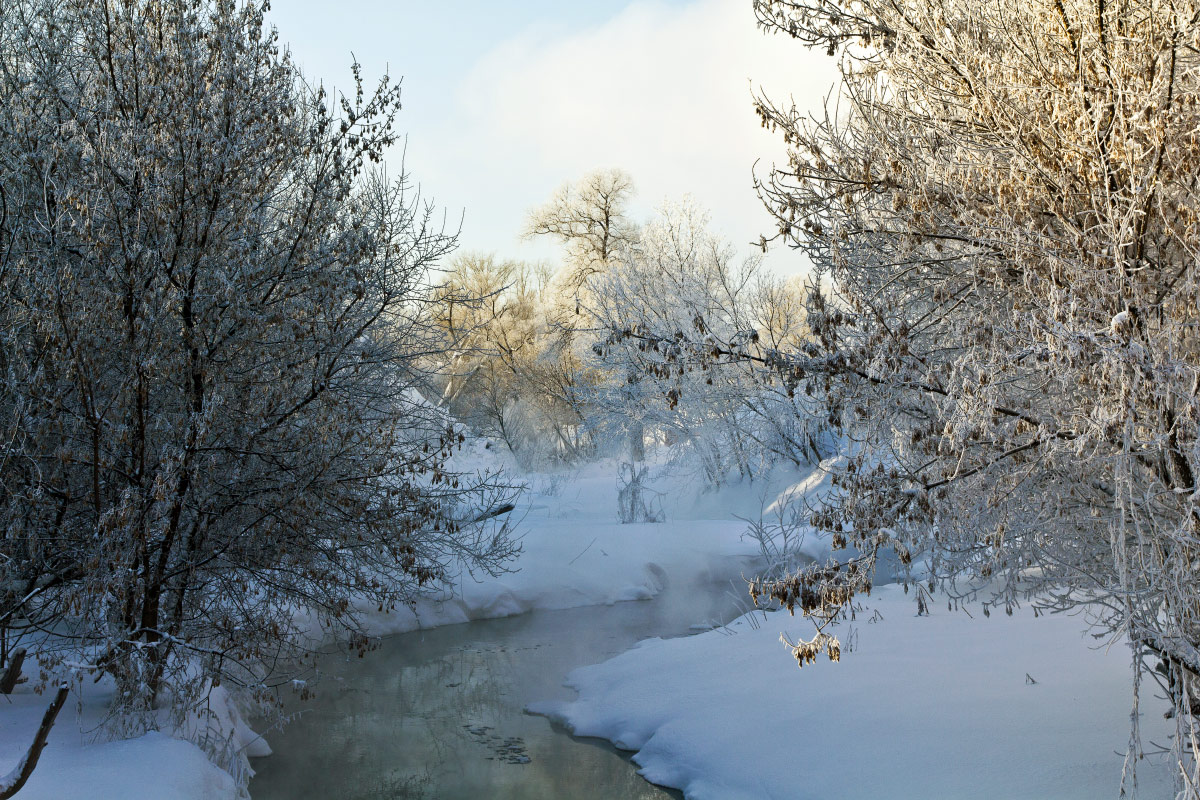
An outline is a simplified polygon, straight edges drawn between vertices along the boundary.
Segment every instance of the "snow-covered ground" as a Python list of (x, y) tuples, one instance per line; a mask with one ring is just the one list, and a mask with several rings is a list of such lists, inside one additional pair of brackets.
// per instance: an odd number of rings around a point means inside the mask
[[(973, 616), (934, 607), (932, 616), (916, 617), (914, 601), (895, 587), (882, 587), (841, 635), (845, 651), (840, 665), (822, 660), (799, 671), (778, 636), (810, 636), (807, 622), (778, 613), (756, 615), (694, 637), (647, 641), (609, 662), (577, 670), (567, 679), (580, 693), (574, 702), (534, 706), (582, 735), (603, 737), (634, 751), (646, 778), (683, 789), (689, 798), (918, 797), (1094, 797), (1115, 795), (1128, 736), (1130, 663), (1126, 648), (1096, 649), (1078, 617)], [(657, 477), (666, 523), (622, 525), (616, 521), (616, 465), (602, 462), (566, 476), (536, 475), (516, 512), (524, 551), (513, 572), (495, 577), (462, 575), (453, 597), (386, 614), (364, 610), (367, 628), (378, 635), (523, 612), (652, 598), (666, 583), (721, 572), (758, 554), (757, 543), (743, 539), (744, 518), (756, 518), (781, 497), (812, 496), (827, 488), (822, 475), (779, 471), (768, 480), (703, 493), (684, 475)], [(233, 798), (236, 783), (191, 744), (156, 734), (121, 742), (102, 742), (96, 731), (105, 696), (93, 686), (80, 703), (73, 695), (22, 798)], [(33, 734), (48, 698), (34, 696), (25, 685), (0, 717), (0, 773), (16, 763)], [(1171, 772), (1157, 761), (1138, 767), (1144, 797), (1167, 796)], [(1172, 727), (1161, 718), (1161, 703), (1147, 697), (1142, 722), (1145, 739), (1165, 743)], [(249, 743), (252, 737), (222, 705), (222, 725)], [(813, 540), (805, 548), (814, 556), (824, 556), (824, 543)], [(266, 751), (260, 740), (247, 749)], [(492, 454), (475, 452), (481, 464)]]
[(695, 482), (678, 475), (663, 476), (650, 485), (662, 493), (661, 504), (667, 520), (654, 524), (620, 524), (617, 520), (616, 464), (602, 461), (567, 475), (540, 475), (531, 477), (529, 490), (514, 513), (524, 550), (511, 572), (494, 577), (463, 574), (457, 579), (453, 596), (419, 602), (415, 610), (404, 608), (383, 615), (366, 606), (361, 613), (368, 630), (375, 635), (401, 633), (420, 628), (516, 614), (538, 609), (558, 609), (653, 598), (667, 581), (694, 578), (712, 571), (729, 572), (731, 559), (748, 559), (759, 555), (759, 545), (742, 537), (747, 525), (740, 518), (756, 517), (785, 489), (803, 477), (782, 469), (773, 479), (753, 484), (738, 484), (715, 493), (699, 491)]
[[(731, 563), (757, 555), (757, 546), (741, 539), (746, 525), (732, 515), (756, 514), (771, 486), (738, 487), (719, 493), (697, 492), (693, 481), (678, 476), (657, 481), (669, 519), (663, 524), (620, 525), (616, 520), (616, 465), (607, 461), (568, 475), (535, 476), (515, 513), (524, 551), (511, 572), (496, 577), (460, 575), (451, 596), (423, 600), (414, 611), (404, 607), (388, 614), (364, 607), (362, 619), (370, 633), (382, 635), (540, 609), (555, 609), (653, 598), (669, 581), (690, 579), (715, 570), (728, 573)], [(83, 698), (74, 695), (62, 711), (38, 766), (19, 798), (223, 799), (238, 796), (235, 782), (226, 772), (211, 765), (197, 746), (157, 733), (126, 741), (108, 741), (99, 724), (108, 696), (86, 680)], [(13, 695), (0, 719), (0, 775), (16, 764), (31, 740), (50, 698), (33, 695), (26, 684)], [(465, 459), (464, 468), (496, 466), (498, 460), (481, 450)], [(225, 730), (244, 724), (224, 707), (224, 693), (218, 693), (220, 722)], [(246, 749), (251, 756), (266, 748), (260, 739)], [(242, 729), (238, 732), (248, 743), (254, 736)]]
[[(238, 797), (238, 786), (229, 773), (215, 766), (198, 746), (154, 731), (134, 739), (110, 741), (100, 721), (109, 698), (103, 682), (98, 688), (87, 678), (62, 709), (37, 766), (27, 784), (17, 794), (19, 800), (229, 800)], [(0, 771), (6, 772), (18, 763), (31, 742), (53, 693), (35, 694), (28, 683), (17, 687), (13, 694), (0, 699)], [(224, 693), (217, 693), (215, 699), (223, 701)]]
[[(799, 670), (779, 635), (810, 638), (812, 626), (783, 612), (745, 616), (723, 629), (681, 639), (652, 639), (607, 662), (573, 671), (567, 682), (579, 692), (578, 700), (530, 708), (566, 724), (576, 735), (600, 737), (631, 751), (648, 781), (682, 789), (689, 800), (755, 798), (1092, 798), (1117, 796), (1129, 733), (1131, 660), (1126, 646), (1103, 648), (1083, 632), (1080, 617), (1033, 615), (1029, 609), (986, 617), (934, 606), (931, 615), (917, 617), (913, 598), (894, 585), (879, 589), (838, 633), (855, 647), (836, 664), (824, 658)], [(1172, 773), (1162, 757), (1149, 757), (1136, 767), (1141, 797), (1170, 797)], [(1141, 722), (1144, 741), (1166, 744), (1174, 726), (1163, 719), (1164, 703), (1144, 695)]]

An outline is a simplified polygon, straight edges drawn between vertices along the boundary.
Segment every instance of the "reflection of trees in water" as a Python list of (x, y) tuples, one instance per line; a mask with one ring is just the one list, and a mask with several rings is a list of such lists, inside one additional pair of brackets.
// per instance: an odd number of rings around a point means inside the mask
[(516, 675), (510, 647), (488, 643), (474, 643), (457, 647), (439, 658), (399, 670), (398, 676), (403, 685), (398, 687), (403, 703), (402, 709), (407, 725), (420, 725), (420, 741), (432, 754), (432, 760), (448, 772), (456, 767), (455, 755), (484, 759), (486, 752), (472, 753), (469, 748), (478, 744), (467, 727), (484, 725), (496, 729), (501, 727), (506, 708), (505, 699)]
[(478, 747), (461, 725), (484, 724), (499, 727), (504, 701), (515, 670), (506, 646), (477, 643), (448, 649), (438, 643), (442, 636), (432, 636), (422, 642), (386, 643), (370, 660), (349, 665), (326, 664), (327, 674), (309, 708), (329, 721), (321, 737), (326, 755), (316, 757), (343, 761), (352, 772), (364, 777), (384, 767), (403, 767), (447, 774), (459, 769), (467, 758), (485, 761), (486, 751)]

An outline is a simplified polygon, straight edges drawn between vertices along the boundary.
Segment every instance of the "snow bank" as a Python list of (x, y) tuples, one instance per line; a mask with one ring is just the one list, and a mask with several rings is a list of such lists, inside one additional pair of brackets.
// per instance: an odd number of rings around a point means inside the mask
[[(227, 800), (247, 797), (243, 788), (254, 772), (248, 759), (271, 754), (266, 741), (250, 728), (230, 693), (223, 686), (205, 688), (202, 701), (185, 715), (179, 730), (166, 709), (159, 712), (159, 728), (175, 734), (152, 732), (132, 739), (114, 740), (103, 722), (112, 701), (114, 682), (106, 676), (96, 684), (88, 674), (74, 684), (69, 700), (60, 713), (32, 777), (17, 795), (21, 798), (121, 800)], [(33, 738), (52, 693), (36, 694), (29, 683), (19, 685), (12, 695), (0, 699), (5, 711), (0, 717), (0, 772), (17, 764)]]
[[(537, 609), (557, 609), (653, 598), (670, 581), (727, 574), (760, 554), (756, 543), (743, 537), (747, 527), (742, 518), (755, 518), (787, 492), (811, 492), (827, 483), (822, 474), (780, 469), (769, 481), (737, 484), (707, 493), (682, 478), (663, 476), (649, 486), (661, 492), (666, 522), (649, 524), (620, 524), (616, 519), (617, 499), (616, 464), (600, 461), (568, 476), (536, 475), (530, 479), (530, 489), (515, 512), (524, 551), (510, 573), (495, 577), (460, 575), (452, 596), (422, 600), (416, 606), (383, 613), (372, 607), (359, 608), (360, 617), (370, 635), (386, 635), (476, 619), (514, 615)], [(813, 554), (827, 552), (827, 546), (814, 537)]]
[[(648, 640), (610, 661), (573, 671), (566, 682), (580, 693), (576, 701), (533, 705), (530, 710), (561, 722), (578, 735), (600, 737), (631, 751), (648, 781), (681, 789), (691, 799), (1011, 797), (1090, 798), (1116, 796), (1129, 732), (1131, 660), (1125, 646), (1101, 650), (1082, 632), (1080, 617), (1035, 617), (1028, 611), (988, 617), (934, 609), (932, 616), (916, 617), (913, 599), (894, 585), (878, 590), (853, 622), (841, 625), (840, 639), (857, 644), (837, 665), (824, 659), (799, 670), (778, 636), (811, 637), (809, 623), (781, 612), (744, 617), (727, 627), (684, 639)], [(1171, 771), (1164, 762), (1147, 759), (1137, 767), (1143, 797), (1171, 797)], [(1173, 727), (1161, 718), (1166, 705), (1143, 692), (1142, 740), (1166, 743)]]
[[(232, 776), (212, 764), (198, 746), (154, 731), (131, 740), (105, 741), (100, 722), (109, 695), (88, 685), (82, 700), (74, 693), (60, 714), (34, 772), (17, 796), (22, 800), (202, 800), (231, 800), (242, 796)], [(25, 684), (3, 701), (4, 710), (0, 717), (0, 771), (6, 771), (19, 761), (32, 740), (51, 695), (38, 696)]]
[(462, 575), (454, 588), (454, 596), (441, 600), (431, 599), (419, 602), (415, 611), (404, 607), (389, 614), (366, 608), (360, 614), (370, 634), (383, 635), (482, 618), (507, 616), (537, 609), (558, 609), (653, 598), (670, 580), (696, 577), (730, 569), (731, 559), (755, 556), (758, 548), (741, 540), (742, 524), (725, 521), (676, 521), (659, 524), (622, 524), (611, 522), (554, 519), (534, 509), (527, 520), (523, 541), (525, 551), (514, 572), (493, 578)]
[[(510, 573), (494, 577), (461, 575), (450, 593), (422, 600), (416, 607), (381, 613), (374, 606), (358, 609), (366, 630), (372, 635), (386, 635), (476, 619), (513, 615), (536, 609), (556, 609), (652, 598), (671, 582), (727, 576), (759, 554), (758, 544), (742, 537), (747, 525), (738, 517), (755, 518), (789, 491), (808, 494), (823, 483), (821, 476), (781, 469), (770, 480), (709, 491), (684, 477), (659, 476), (650, 488), (661, 490), (666, 523), (622, 525), (616, 521), (617, 463), (606, 460), (567, 475), (530, 475), (530, 490), (514, 513), (524, 551)], [(191, 798), (215, 800), (238, 797), (237, 777), (253, 774), (247, 758), (270, 754), (267, 742), (249, 729), (223, 687), (211, 691), (203, 713), (190, 720), (180, 734), (195, 741), (207, 741), (227, 772), (213, 765), (196, 745), (156, 733), (125, 741), (105, 742), (99, 723), (109, 699), (103, 684), (95, 688), (88, 681), (82, 702), (74, 696), (62, 713), (22, 798), (116, 798), (168, 800)], [(30, 742), (49, 699), (33, 695), (25, 684), (0, 718), (0, 775), (17, 762)], [(503, 454), (479, 447), (457, 465), (464, 469), (502, 467)], [(308, 623), (315, 636), (321, 635), (314, 617)]]

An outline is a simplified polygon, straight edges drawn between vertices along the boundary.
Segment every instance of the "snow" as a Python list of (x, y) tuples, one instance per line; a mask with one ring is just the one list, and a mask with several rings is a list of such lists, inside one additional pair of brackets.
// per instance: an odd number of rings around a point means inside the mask
[[(513, 615), (537, 609), (557, 609), (653, 598), (670, 581), (729, 571), (731, 559), (749, 559), (759, 555), (758, 544), (743, 537), (746, 517), (756, 518), (799, 482), (810, 496), (816, 486), (826, 485), (822, 477), (783, 469), (761, 483), (738, 483), (721, 491), (703, 492), (685, 475), (660, 475), (649, 487), (663, 493), (662, 503), (667, 519), (663, 523), (622, 524), (617, 521), (616, 463), (604, 460), (566, 476), (533, 476), (530, 489), (514, 513), (519, 521), (523, 552), (512, 572), (495, 577), (460, 575), (452, 597), (428, 598), (417, 603), (415, 610), (406, 607), (383, 613), (368, 605), (358, 609), (364, 625), (371, 635), (386, 635), (478, 619)], [(828, 548), (813, 537), (812, 555), (823, 554)]]
[(1111, 331), (1116, 335), (1122, 335), (1130, 328), (1130, 313), (1126, 310), (1122, 310), (1112, 317), (1110, 324)]
[[(17, 796), (23, 800), (89, 800), (232, 800), (246, 797), (237, 780), (244, 783), (254, 774), (248, 759), (272, 753), (266, 741), (248, 726), (229, 692), (222, 686), (207, 688), (204, 703), (189, 713), (175, 736), (155, 730), (132, 739), (114, 739), (103, 722), (112, 697), (112, 681), (106, 677), (96, 684), (88, 674), (81, 679), (74, 682), (69, 700), (60, 712), (33, 774)], [(5, 711), (0, 717), (0, 770), (17, 764), (29, 746), (52, 696), (48, 691), (38, 696), (27, 682), (1, 700)], [(173, 730), (165, 710), (159, 713), (162, 730)], [(206, 742), (214, 758), (193, 742)]]
[[(104, 685), (93, 687), (89, 678), (84, 684), (82, 696), (74, 692), (60, 713), (35, 770), (17, 796), (22, 800), (114, 800), (232, 800), (240, 795), (232, 775), (212, 764), (198, 746), (154, 731), (130, 740), (106, 741), (100, 722), (109, 697)], [(1, 702), (4, 710), (0, 717), (0, 770), (16, 764), (30, 744), (51, 697), (49, 692), (38, 696), (25, 683)]]
[[(812, 638), (811, 625), (783, 612), (745, 616), (724, 628), (685, 638), (648, 640), (607, 662), (573, 671), (566, 682), (580, 693), (575, 701), (535, 704), (530, 709), (562, 723), (577, 735), (603, 738), (631, 751), (642, 775), (654, 783), (682, 789), (688, 798), (838, 798), (1017, 797), (1091, 798), (1117, 795), (1129, 732), (1131, 660), (1126, 646), (1098, 648), (1078, 616), (1034, 616), (1029, 609), (988, 617), (935, 607), (931, 615), (917, 617), (914, 599), (895, 585), (878, 589), (852, 622), (839, 625), (844, 652), (840, 664), (823, 658), (800, 670), (779, 636)], [(1171, 772), (1164, 760), (1149, 757), (1138, 765), (1139, 788), (1146, 797), (1171, 797)], [(1144, 690), (1141, 724), (1144, 740), (1165, 744), (1174, 726), (1161, 718), (1166, 706)]]
[[(650, 485), (664, 492), (665, 523), (623, 525), (616, 522), (616, 463), (603, 461), (566, 475), (535, 475), (516, 514), (525, 549), (513, 572), (494, 577), (460, 575), (451, 597), (425, 598), (415, 608), (382, 613), (373, 607), (361, 608), (362, 622), (372, 635), (385, 635), (475, 619), (512, 615), (536, 609), (554, 609), (652, 598), (671, 581), (701, 577), (713, 571), (729, 572), (731, 561), (758, 555), (757, 544), (741, 539), (746, 525), (734, 515), (755, 516), (797, 478), (786, 471), (762, 484), (736, 485), (723, 491), (703, 492), (687, 476), (661, 477)], [(99, 724), (108, 699), (104, 685), (93, 687), (88, 679), (82, 700), (74, 693), (61, 713), (33, 775), (20, 798), (115, 798), (167, 800), (190, 798), (220, 800), (239, 796), (235, 779), (211, 763), (198, 746), (157, 732), (126, 741), (106, 741)], [(205, 720), (219, 740), (231, 736), (234, 757), (227, 766), (236, 774), (251, 770), (246, 758), (268, 755), (271, 747), (247, 726), (224, 687), (211, 690)], [(50, 697), (33, 695), (26, 684), (18, 689), (0, 720), (0, 773), (17, 763), (31, 740)], [(496, 466), (494, 452), (468, 454), (465, 468)], [(198, 718), (181, 734), (194, 739)]]
[(135, 739), (111, 742), (85, 747), (47, 749), (29, 781), (19, 794), (21, 800), (59, 800), (67, 798), (106, 800), (144, 798), (163, 800), (209, 800), (238, 797), (232, 777), (209, 762), (198, 747), (154, 731)]
[[(745, 616), (727, 626), (671, 640), (650, 639), (608, 662), (576, 670), (566, 680), (580, 695), (574, 701), (534, 704), (529, 709), (561, 722), (578, 735), (600, 737), (630, 751), (647, 780), (682, 789), (688, 798), (1015, 797), (1087, 798), (1116, 795), (1128, 736), (1131, 663), (1126, 647), (1099, 648), (1078, 616), (973, 615), (933, 605), (931, 616), (916, 617), (913, 597), (892, 586), (877, 588), (851, 623), (842, 624), (843, 661), (798, 667), (779, 637), (810, 638), (810, 624), (781, 612)], [(757, 543), (743, 538), (747, 520), (773, 516), (781, 503), (814, 499), (829, 488), (825, 470), (778, 470), (763, 480), (706, 492), (684, 474), (657, 475), (650, 487), (663, 492), (664, 523), (623, 525), (616, 522), (616, 464), (602, 461), (565, 476), (535, 475), (517, 511), (524, 552), (514, 571), (497, 577), (460, 575), (454, 596), (387, 613), (361, 609), (368, 631), (380, 635), (523, 612), (653, 598), (667, 583), (720, 573), (759, 554)], [(102, 683), (68, 702), (22, 798), (237, 798), (237, 782), (194, 745), (156, 733), (121, 742), (104, 742), (97, 725), (106, 700)], [(50, 698), (36, 695), (20, 686), (0, 721), (0, 771), (19, 761)], [(269, 754), (267, 743), (248, 728), (223, 688), (210, 692), (210, 722), (239, 755), (228, 765), (235, 774), (250, 768), (244, 757)], [(1169, 796), (1172, 771), (1153, 757), (1138, 764), (1139, 784), (1144, 796)], [(1160, 717), (1165, 706), (1143, 691), (1143, 740), (1166, 743), (1174, 726)], [(802, 549), (816, 559), (828, 554), (828, 541), (810, 536)], [(487, 467), (490, 454), (474, 453), (473, 462)]]

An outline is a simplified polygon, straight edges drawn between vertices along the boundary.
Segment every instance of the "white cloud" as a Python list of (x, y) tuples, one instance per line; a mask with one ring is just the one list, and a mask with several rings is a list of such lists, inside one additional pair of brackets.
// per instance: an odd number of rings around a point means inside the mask
[[(502, 250), (521, 225), (526, 209), (548, 197), (555, 187), (596, 167), (620, 166), (632, 174), (639, 189), (639, 211), (644, 213), (664, 199), (690, 193), (712, 212), (714, 228), (741, 246), (769, 228), (769, 220), (752, 192), (751, 164), (761, 157), (760, 169), (784, 157), (779, 136), (760, 129), (751, 104), (751, 84), (780, 99), (791, 93), (802, 107), (817, 108), (836, 78), (832, 60), (783, 37), (766, 35), (756, 28), (749, 2), (706, 0), (683, 6), (639, 0), (602, 26), (565, 35), (526, 34), (499, 45), (476, 62), (434, 134), (436, 141), (413, 142), (422, 149), (437, 145), (420, 160), (435, 168), (420, 176), (431, 181), (441, 199), (467, 208), (466, 244)], [(784, 255), (771, 259), (776, 269), (796, 269), (796, 256)]]

